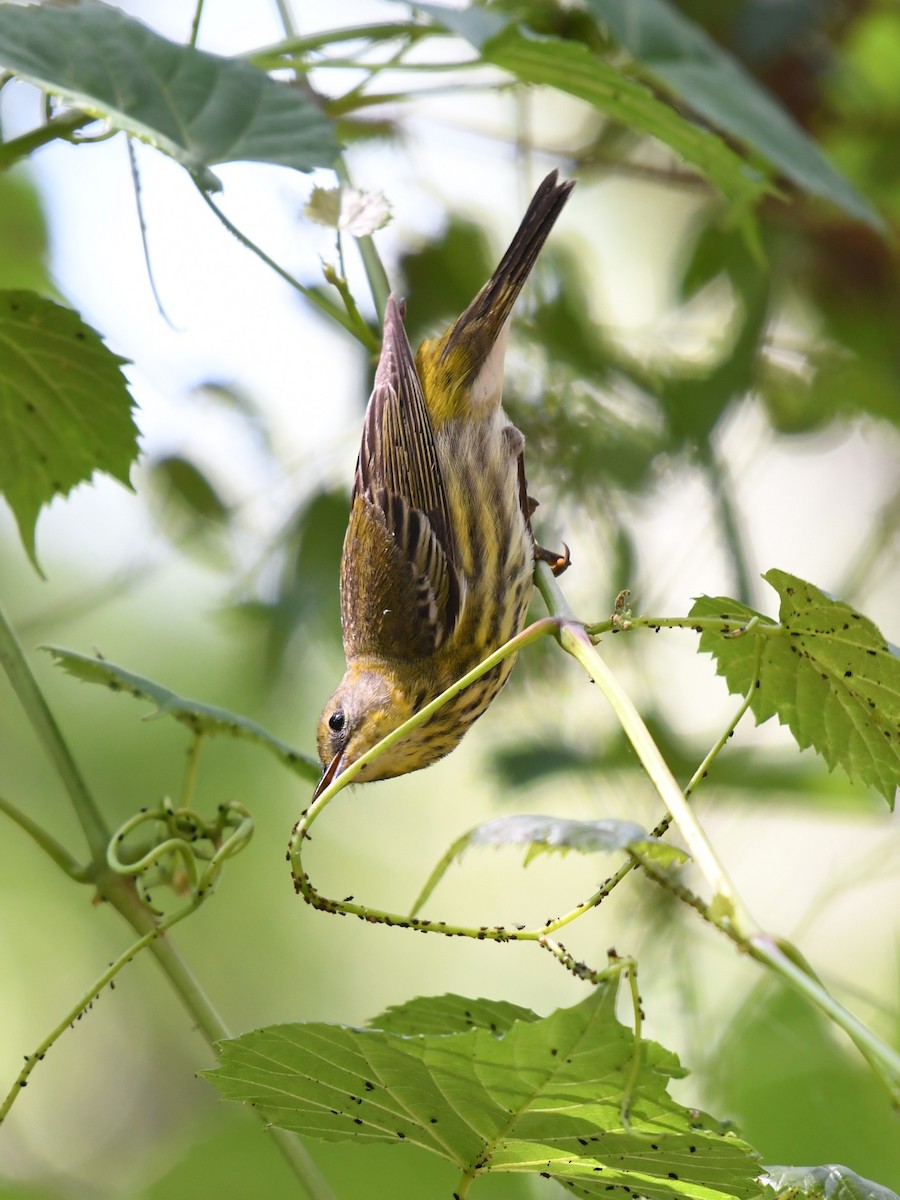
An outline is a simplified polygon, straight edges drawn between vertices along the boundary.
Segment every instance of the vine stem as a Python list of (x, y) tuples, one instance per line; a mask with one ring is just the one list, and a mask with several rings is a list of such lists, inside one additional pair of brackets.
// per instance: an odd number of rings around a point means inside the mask
[(844, 1031), (888, 1089), (895, 1108), (900, 1108), (900, 1055), (878, 1037), (832, 996), (816, 977), (800, 965), (792, 948), (788, 951), (772, 935), (756, 934), (749, 938), (744, 948), (751, 957), (777, 974), (791, 987), (802, 994), (815, 1005), (835, 1024)]
[(76, 109), (65, 113), (44, 122), (33, 130), (0, 144), (0, 172), (41, 147), (57, 139), (68, 140), (76, 131), (98, 120), (95, 116)]
[[(106, 850), (111, 834), (80, 772), (29, 666), (19, 643), (0, 607), (0, 662), (39, 740), (55, 767), (68, 793), (87, 842), (92, 860), (97, 864), (105, 863)], [(34, 836), (33, 828), (27, 832)]]
[(879, 1038), (832, 996), (817, 977), (800, 952), (786, 940), (764, 932), (756, 932), (743, 939), (704, 901), (671, 877), (660, 872), (655, 865), (637, 856), (646, 875), (660, 886), (694, 909), (703, 919), (725, 934), (743, 952), (781, 977), (785, 983), (819, 1009), (849, 1037), (886, 1089), (895, 1108), (900, 1108), (900, 1055)]
[[(168, 936), (155, 936), (148, 943), (148, 947), (209, 1045), (214, 1048), (217, 1043), (233, 1036), (218, 1012)], [(332, 1191), (303, 1144), (295, 1135), (285, 1130), (269, 1127), (270, 1132), (284, 1158), (288, 1161), (310, 1200), (335, 1200)], [(117, 891), (116, 908), (138, 932), (150, 933), (156, 928), (154, 920), (133, 890), (123, 887)], [(254, 1113), (268, 1126), (266, 1116), (254, 1109)]]
[(347, 331), (370, 352), (377, 353), (380, 348), (380, 340), (361, 319), (357, 320), (315, 289), (304, 285), (282, 267), (236, 226), (214, 202), (201, 185), (195, 180), (196, 185), (202, 199), (226, 229), (248, 250), (256, 256), (291, 286)]
[(86, 882), (90, 873), (90, 867), (83, 866), (46, 830), (25, 813), (0, 795), (0, 811), (8, 817), (16, 824), (71, 878), (77, 882)]
[(594, 647), (583, 625), (573, 619), (571, 611), (548, 566), (539, 562), (536, 566), (536, 582), (551, 612), (569, 618), (560, 626), (558, 638), (560, 645), (580, 663), (600, 689), (623, 728), (653, 784), (678, 827), (694, 860), (713, 892), (713, 910), (742, 937), (748, 936), (757, 929), (741, 900), (634, 704)]
[[(131, 880), (119, 876), (107, 866), (107, 851), (112, 836), (85, 782), (29, 666), (17, 638), (0, 607), (0, 661), (37, 736), (61, 778), (86, 837), (92, 862), (72, 876), (94, 884), (100, 897), (109, 902), (139, 936), (139, 941), (127, 952), (129, 956), (145, 945), (156, 959), (191, 1018), (211, 1048), (230, 1036), (229, 1030), (169, 938), (139, 896)], [(335, 1200), (332, 1191), (298, 1138), (286, 1130), (272, 1130), (273, 1138), (310, 1200)], [(9, 803), (3, 803), (0, 808), (31, 836), (69, 874), (73, 858), (53, 837)], [(252, 1110), (266, 1124), (265, 1114)]]

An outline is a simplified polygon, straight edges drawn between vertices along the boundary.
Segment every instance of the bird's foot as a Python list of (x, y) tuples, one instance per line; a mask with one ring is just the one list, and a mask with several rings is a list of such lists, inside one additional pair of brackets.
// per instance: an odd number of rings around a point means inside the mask
[(548, 564), (553, 575), (558, 577), (569, 567), (571, 560), (569, 547), (563, 542), (563, 554), (547, 549), (535, 542), (534, 549), (534, 555), (535, 561), (541, 561)]

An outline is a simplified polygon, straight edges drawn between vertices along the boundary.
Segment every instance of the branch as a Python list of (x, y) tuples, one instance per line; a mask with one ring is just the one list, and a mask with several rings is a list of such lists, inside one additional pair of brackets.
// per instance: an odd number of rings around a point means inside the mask
[(0, 608), (0, 661), (38, 738), (57, 770), (68, 793), (86, 838), (95, 867), (105, 864), (110, 832), (81, 774), (27, 662), (13, 631)]

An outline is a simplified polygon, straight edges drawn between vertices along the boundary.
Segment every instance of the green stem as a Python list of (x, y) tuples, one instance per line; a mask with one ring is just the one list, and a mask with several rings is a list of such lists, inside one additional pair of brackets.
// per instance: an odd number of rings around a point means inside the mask
[(797, 949), (781, 939), (757, 930), (745, 938), (740, 936), (731, 924), (710, 906), (671, 876), (659, 871), (656, 865), (641, 859), (643, 870), (655, 882), (692, 908), (706, 921), (723, 933), (742, 951), (771, 970), (814, 1005), (847, 1034), (886, 1088), (895, 1107), (900, 1107), (900, 1056), (831, 996)]
[(196, 47), (205, 0), (197, 0), (191, 26), (189, 38), (189, 47)]
[(755, 654), (753, 674), (746, 694), (727, 727), (713, 745), (696, 770), (684, 791), (685, 799), (689, 797), (706, 776), (712, 763), (732, 736), (737, 726), (752, 704), (759, 683), (762, 652), (762, 640), (758, 637), (755, 641)]
[[(165, 310), (156, 282), (150, 253), (149, 238), (143, 203), (141, 180), (132, 137), (126, 137), (126, 141), (132, 185), (135, 198), (137, 215), (146, 272), (155, 304), (160, 315), (172, 331), (179, 332)], [(195, 18), (199, 21), (199, 7)]]
[(297, 39), (297, 34), (290, 5), (289, 0), (275, 0), (276, 6), (282, 26), (288, 39)]
[(305, 286), (283, 268), (231, 222), (212, 200), (206, 191), (198, 184), (198, 190), (203, 200), (223, 225), (240, 243), (328, 316), (354, 336), (369, 352), (376, 353), (380, 350), (380, 341), (363, 321), (354, 321), (350, 315), (316, 290)]
[(738, 519), (724, 465), (719, 461), (711, 444), (706, 442), (700, 446), (700, 457), (705, 469), (718, 509), (720, 522), (735, 574), (737, 597), (743, 604), (749, 604), (753, 593), (753, 582), (744, 539), (739, 528)]
[(7, 169), (20, 159), (26, 157), (44, 145), (58, 139), (66, 140), (79, 129), (95, 121), (96, 117), (76, 109), (49, 120), (25, 134), (0, 144), (0, 171)]
[[(633, 702), (592, 645), (584, 627), (569, 619), (559, 627), (559, 644), (578, 661), (597, 685), (612, 708), (667, 809), (673, 816), (695, 863), (706, 879), (714, 895), (713, 908), (742, 936), (747, 936), (756, 929), (732, 884)], [(536, 582), (551, 612), (567, 616), (571, 612), (547, 564), (537, 563)]]
[[(251, 52), (247, 57), (257, 67), (268, 70), (285, 67), (285, 57), (300, 56), (330, 45), (350, 41), (366, 41), (377, 42), (401, 37), (413, 40), (428, 36), (448, 36), (443, 30), (432, 27), (411, 25), (407, 23), (383, 23), (352, 26), (307, 36), (289, 36), (280, 43)], [(286, 27), (291, 23), (282, 11), (282, 23)]]
[[(182, 959), (169, 937), (147, 936), (158, 931), (152, 916), (127, 882), (116, 878), (115, 885), (110, 887), (108, 899), (136, 932), (140, 933), (197, 1028), (212, 1049), (232, 1035), (200, 984)], [(333, 1193), (299, 1139), (288, 1131), (272, 1128), (270, 1132), (304, 1189), (309, 1200), (334, 1200)], [(254, 1114), (268, 1127), (268, 1121), (264, 1114), (253, 1108)]]
[(800, 966), (770, 935), (756, 934), (748, 939), (744, 947), (752, 958), (764, 964), (777, 974), (791, 987), (815, 1005), (851, 1039), (878, 1077), (885, 1083), (895, 1107), (900, 1107), (900, 1056), (838, 1002), (814, 976)]
[(470, 1189), (475, 1177), (474, 1168), (464, 1172), (453, 1193), (455, 1200), (464, 1200), (469, 1194)]
[[(0, 661), (36, 733), (59, 773), (87, 838), (93, 862), (83, 874), (94, 882), (101, 897), (111, 903), (141, 938), (126, 954), (126, 960), (145, 945), (149, 947), (194, 1022), (212, 1048), (230, 1033), (168, 938), (160, 936), (161, 929), (128, 880), (121, 879), (106, 867), (106, 857), (111, 835), (80, 774), (72, 756), (8, 622), (0, 608)], [(328, 1186), (300, 1142), (292, 1134), (280, 1130), (272, 1134), (311, 1200), (335, 1200)], [(76, 878), (70, 869), (71, 857), (52, 838), (12, 806), (4, 803), (2, 809), (38, 842), (63, 869)], [(190, 906), (180, 913), (179, 919), (194, 909)], [(257, 1114), (265, 1124), (265, 1116)]]
[(182, 792), (182, 805), (187, 808), (192, 804), (194, 794), (199, 758), (205, 739), (204, 733), (197, 733), (194, 738), (188, 752), (188, 760)]
[[(715, 617), (666, 617), (644, 616), (637, 617), (616, 615), (604, 621), (585, 625), (586, 632), (593, 638), (606, 633), (620, 633), (639, 628), (659, 629), (664, 628), (685, 629), (700, 633), (707, 629), (733, 637), (741, 636), (747, 628), (734, 619)], [(763, 616), (753, 627), (754, 633), (780, 633), (781, 625)]]
[(70, 798), (84, 833), (94, 864), (98, 866), (105, 863), (110, 832), (81, 775), (78, 768), (28, 664), (12, 629), (0, 607), (0, 661), (38, 738), (57, 770)]
[(197, 905), (192, 903), (186, 906), (158, 925), (154, 925), (111, 964), (41, 1042), (32, 1054), (28, 1056), (22, 1069), (0, 1107), (0, 1125), (6, 1117), (22, 1090), (26, 1085), (33, 1070), (67, 1029), (83, 1016), (97, 999), (105, 986), (111, 983), (123, 968), (143, 949), (195, 909)]
[(33, 839), (36, 844), (69, 876), (77, 882), (85, 882), (90, 878), (91, 868), (80, 865), (68, 851), (48, 832), (20, 810), (0, 796), (0, 811), (12, 820)]
[[(383, 323), (390, 287), (384, 267), (371, 236), (367, 235), (357, 239), (360, 254), (380, 324)], [(335, 169), (338, 177), (342, 184), (352, 187), (352, 181), (343, 155), (338, 158)]]

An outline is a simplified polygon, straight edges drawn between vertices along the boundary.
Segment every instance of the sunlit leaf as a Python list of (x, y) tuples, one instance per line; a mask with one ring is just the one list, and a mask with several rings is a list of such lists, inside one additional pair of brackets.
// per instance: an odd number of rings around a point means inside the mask
[(195, 735), (222, 736), (241, 739), (257, 744), (271, 753), (287, 767), (305, 779), (318, 780), (322, 770), (318, 762), (276, 738), (251, 720), (218, 707), (183, 698), (162, 686), (98, 657), (92, 657), (55, 646), (46, 646), (47, 650), (67, 673), (82, 681), (102, 685), (114, 691), (121, 691), (153, 704), (157, 709), (150, 719), (168, 716), (183, 724)]
[[(846, 603), (829, 598), (815, 586), (777, 569), (763, 575), (781, 597), (779, 628), (767, 618), (760, 618), (760, 627), (746, 636), (728, 636), (712, 629), (702, 632), (699, 648), (717, 658), (717, 672), (724, 676), (730, 691), (745, 694), (751, 685), (757, 652), (756, 637), (762, 637), (759, 685), (750, 704), (759, 723), (774, 715), (789, 728), (802, 749), (812, 745), (830, 767), (841, 766), (851, 779), (873, 786), (893, 805), (895, 790), (900, 784), (900, 657), (890, 649), (877, 626)], [(701, 597), (691, 609), (691, 617), (716, 616), (733, 623), (736, 630), (758, 614), (730, 599)]]
[(307, 171), (332, 165), (339, 151), (329, 121), (301, 91), (238, 59), (227, 59), (169, 41), (115, 7), (84, 0), (62, 6), (0, 4), (0, 64), (14, 74), (152, 144), (185, 165), (208, 190), (218, 185), (209, 168), (211, 164), (244, 160), (272, 163)]
[(74, 486), (90, 479), (95, 471), (103, 471), (130, 488), (129, 472), (138, 452), (138, 430), (132, 418), (132, 402), (121, 367), (125, 360), (110, 352), (97, 333), (74, 312), (28, 291), (0, 292), (0, 488), (14, 514), (26, 552), (36, 566), (35, 527), (39, 511), (57, 495), (67, 495)]
[(761, 1177), (761, 1182), (772, 1188), (780, 1195), (788, 1194), (792, 1196), (800, 1195), (813, 1197), (817, 1200), (898, 1200), (897, 1193), (859, 1175), (847, 1167), (835, 1164), (812, 1167), (768, 1167)]
[[(419, 1145), (477, 1177), (493, 1173), (527, 1173), (555, 1179), (577, 1196), (622, 1198), (636, 1194), (655, 1200), (687, 1195), (698, 1200), (757, 1195), (758, 1160), (747, 1145), (703, 1114), (680, 1106), (667, 1094), (668, 1079), (681, 1074), (676, 1058), (654, 1042), (641, 1042), (639, 1061), (633, 1036), (615, 1017), (616, 985), (600, 984), (579, 1004), (540, 1020), (532, 1014), (492, 1028), (479, 1025), (455, 1033), (416, 1033), (404, 1022), (404, 1034), (320, 1024), (275, 1025), (222, 1043), (219, 1067), (205, 1074), (224, 1097), (257, 1106), (273, 1124), (317, 1139)], [(455, 998), (434, 1000), (441, 1012), (481, 1011), (486, 1002)], [(628, 1125), (623, 1119), (627, 1077), (636, 1068)], [(430, 1027), (426, 1000), (416, 1013)]]
[(437, 997), (416, 997), (402, 1004), (389, 1007), (385, 1012), (367, 1022), (369, 1027), (391, 1033), (408, 1036), (461, 1033), (476, 1028), (488, 1030), (495, 1034), (507, 1032), (516, 1021), (536, 1021), (540, 1019), (532, 1010), (504, 1001), (465, 998), (452, 993)]
[(413, 915), (419, 912), (451, 865), (460, 859), (469, 848), (480, 846), (526, 846), (525, 866), (541, 853), (576, 851), (585, 854), (625, 850), (667, 867), (685, 861), (688, 856), (678, 848), (651, 836), (640, 826), (633, 822), (616, 819), (578, 820), (534, 814), (526, 814), (498, 818), (474, 827), (455, 841), (437, 864), (422, 889), (412, 909)]

